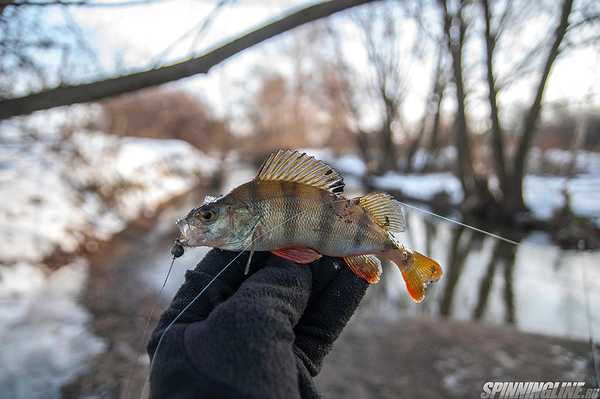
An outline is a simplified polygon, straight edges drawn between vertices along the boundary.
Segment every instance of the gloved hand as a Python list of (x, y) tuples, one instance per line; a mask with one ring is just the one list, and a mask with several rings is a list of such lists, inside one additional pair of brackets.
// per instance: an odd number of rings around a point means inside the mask
[(341, 259), (325, 257), (309, 265), (298, 265), (265, 252), (256, 252), (253, 257), (249, 275), (243, 276), (248, 254), (243, 252), (185, 312), (165, 335), (159, 351), (155, 353), (157, 343), (165, 328), (226, 264), (233, 260), (238, 253), (212, 249), (194, 270), (186, 272), (186, 281), (176, 295), (169, 309), (163, 314), (148, 346), (153, 365), (151, 372), (151, 397), (294, 398), (318, 397), (311, 377), (319, 372), (323, 359), (357, 307), (364, 294), (368, 284), (354, 275)]

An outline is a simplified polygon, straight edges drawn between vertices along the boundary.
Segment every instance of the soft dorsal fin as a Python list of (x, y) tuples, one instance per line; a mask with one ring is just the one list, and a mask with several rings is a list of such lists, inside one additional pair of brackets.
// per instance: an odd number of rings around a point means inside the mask
[(390, 194), (384, 193), (371, 193), (359, 198), (358, 199), (358, 203), (374, 220), (379, 226), (390, 232), (403, 232), (406, 228), (406, 222), (402, 210), (401, 204), (393, 198)]
[(310, 156), (305, 153), (301, 153), (295, 150), (278, 150), (270, 155), (260, 168), (255, 180), (270, 181), (284, 181), (304, 184), (338, 194), (342, 192), (344, 187), (343, 178), (333, 169), (329, 165)]

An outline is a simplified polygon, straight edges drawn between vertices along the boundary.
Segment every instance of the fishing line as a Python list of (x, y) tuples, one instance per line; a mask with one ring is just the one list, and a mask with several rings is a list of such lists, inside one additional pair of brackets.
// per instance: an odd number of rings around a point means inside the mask
[(494, 238), (498, 239), (516, 246), (520, 244), (519, 242), (512, 240), (490, 232), (467, 224), (463, 223), (459, 221), (448, 218), (436, 213), (396, 200), (401, 204), (406, 207), (434, 216), (449, 222), (462, 226), (481, 233)]
[(596, 346), (590, 306), (590, 302), (587, 282), (588, 282), (586, 270), (587, 264), (587, 253), (583, 251), (583, 241), (581, 240), (578, 245), (581, 250), (584, 257), (581, 263), (581, 271), (585, 311), (588, 327), (589, 340), (591, 347), (591, 354), (592, 362), (595, 374), (596, 383), (596, 387), (600, 387), (600, 361), (598, 357)]
[[(230, 262), (229, 262), (214, 276), (192, 300), (187, 304), (167, 326), (162, 333), (157, 344), (152, 361), (150, 362), (149, 375), (142, 390), (142, 396), (147, 388), (150, 375), (152, 371), (154, 360), (157, 356), (162, 342), (165, 335), (176, 322), (201, 296), (220, 276), (232, 264), (249, 248), (253, 245), (255, 241), (265, 235), (263, 234), (252, 239)], [(284, 220), (284, 221), (267, 230), (267, 234), (295, 218), (299, 217), (303, 214), (312, 210), (305, 210)], [(334, 203), (347, 201), (346, 197), (342, 199), (331, 201), (332, 205)]]
[[(158, 294), (158, 298), (161, 298), (163, 292), (173, 268), (175, 260), (179, 257), (183, 255), (183, 248), (180, 243), (176, 240), (171, 250), (172, 257), (168, 271), (164, 279), (161, 287)], [(158, 305), (152, 306), (152, 308), (146, 320), (142, 335), (142, 342), (147, 342), (150, 325), (153, 319), (157, 309)], [(128, 378), (125, 383), (124, 389), (127, 393), (132, 378)]]
[[(591, 347), (591, 354), (596, 382), (596, 387), (600, 386), (600, 360), (598, 356), (596, 347), (590, 304), (588, 288), (588, 280), (586, 274), (586, 263), (587, 257), (583, 249), (582, 241), (579, 242), (579, 249), (581, 250), (584, 257), (581, 268), (582, 272), (582, 279), (586, 320), (588, 325), (588, 330), (589, 340)], [(450, 218), (445, 217), (436, 213), (399, 201), (397, 202), (407, 207), (441, 219), (473, 230), (516, 246), (517, 246), (521, 243), (495, 234)]]

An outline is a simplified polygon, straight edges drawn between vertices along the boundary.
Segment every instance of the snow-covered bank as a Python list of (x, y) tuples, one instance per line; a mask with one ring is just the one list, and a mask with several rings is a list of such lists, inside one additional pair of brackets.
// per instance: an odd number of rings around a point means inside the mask
[[(569, 178), (558, 176), (543, 176), (529, 175), (525, 177), (524, 186), (524, 197), (526, 205), (530, 208), (536, 217), (547, 221), (554, 211), (564, 205), (563, 189), (566, 188), (571, 197), (571, 205), (575, 214), (600, 220), (600, 175), (584, 174)], [(381, 190), (399, 190), (408, 195), (426, 200), (431, 199), (437, 192), (444, 191), (449, 194), (452, 202), (456, 205), (462, 201), (463, 195), (462, 189), (458, 180), (455, 176), (449, 173), (441, 173), (421, 175), (403, 175), (396, 173), (388, 173), (374, 179), (374, 185)]]
[(98, 132), (78, 131), (67, 136), (56, 130), (58, 124), (50, 123), (46, 133), (40, 134), (40, 123), (32, 141), (27, 130), (20, 130), (18, 125), (0, 124), (0, 214), (0, 379), (0, 391), (11, 398), (58, 398), (60, 386), (77, 375), (90, 357), (103, 350), (104, 343), (85, 329), (89, 318), (87, 311), (77, 303), (87, 277), (87, 264), (82, 258), (52, 271), (42, 262), (57, 250), (72, 252), (83, 244), (92, 245), (97, 240), (105, 240), (125, 228), (128, 222), (142, 215), (149, 216), (164, 202), (191, 189), (199, 180), (200, 176), (209, 176), (217, 167), (216, 161), (181, 141), (117, 137)]
[(127, 222), (143, 213), (151, 213), (161, 203), (176, 195), (183, 193), (194, 185), (200, 175), (209, 174), (216, 168), (216, 162), (212, 158), (205, 156), (186, 143), (178, 140), (157, 140), (108, 136), (99, 132), (89, 133), (79, 132), (67, 141), (54, 141), (32, 144), (30, 148), (15, 148), (12, 152), (2, 148), (2, 167), (0, 171), (0, 196), (5, 199), (0, 205), (0, 261), (7, 263), (23, 260), (40, 261), (57, 248), (71, 252), (87, 238), (105, 239), (124, 228)]
[[(581, 152), (576, 159), (578, 170), (584, 171), (571, 178), (560, 176), (538, 175), (527, 175), (524, 182), (524, 193), (526, 205), (531, 209), (535, 216), (541, 219), (549, 219), (554, 211), (564, 205), (564, 197), (561, 191), (566, 187), (571, 197), (571, 205), (575, 214), (592, 218), (600, 224), (600, 154)], [(380, 190), (398, 190), (414, 198), (429, 200), (437, 193), (441, 191), (447, 192), (454, 204), (459, 204), (463, 197), (461, 185), (457, 178), (452, 173), (408, 174), (389, 172), (381, 176), (373, 177), (373, 185)], [(366, 169), (362, 160), (355, 155), (349, 154), (336, 157), (329, 150), (313, 150), (309, 149), (305, 151), (327, 162), (344, 174), (355, 177), (363, 174)], [(560, 159), (565, 163), (569, 160), (571, 155), (565, 151), (554, 150), (548, 152), (555, 159)], [(348, 179), (351, 184), (356, 179)]]

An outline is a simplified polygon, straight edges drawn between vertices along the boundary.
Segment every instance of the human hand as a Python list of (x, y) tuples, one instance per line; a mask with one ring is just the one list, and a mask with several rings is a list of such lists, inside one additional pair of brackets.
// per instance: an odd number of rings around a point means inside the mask
[[(153, 356), (157, 341), (165, 328), (181, 311), (228, 263), (233, 262), (181, 316), (174, 327), (184, 337), (178, 342), (192, 367), (211, 382), (203, 384), (221, 393), (232, 389), (230, 396), (268, 397), (295, 396), (309, 397), (317, 394), (307, 373), (313, 376), (317, 374), (324, 358), (360, 302), (368, 284), (354, 275), (340, 259), (324, 257), (309, 265), (298, 265), (265, 252), (254, 253), (249, 276), (243, 276), (248, 253), (241, 254), (212, 249), (194, 271), (187, 271), (186, 281), (177, 294), (172, 304), (162, 317), (149, 345), (149, 351)], [(159, 353), (154, 361), (156, 367), (169, 361)], [(179, 368), (186, 362), (175, 362)]]

